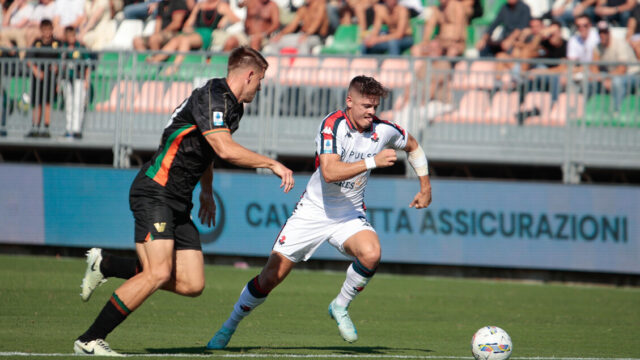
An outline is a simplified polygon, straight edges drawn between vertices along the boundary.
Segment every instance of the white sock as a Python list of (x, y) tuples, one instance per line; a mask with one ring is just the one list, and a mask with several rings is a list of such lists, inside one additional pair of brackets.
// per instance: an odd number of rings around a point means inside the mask
[[(340, 292), (336, 298), (336, 305), (343, 307), (348, 307), (350, 303), (364, 288), (372, 277), (375, 270), (371, 270), (364, 268), (358, 263), (354, 262), (347, 268), (347, 275)], [(370, 276), (364, 276), (363, 274), (366, 274)]]
[(238, 300), (234, 306), (233, 310), (229, 317), (223, 325), (224, 327), (235, 330), (240, 322), (254, 309), (265, 301), (267, 297), (266, 296), (259, 298), (252, 295), (247, 286), (245, 286), (242, 291)]

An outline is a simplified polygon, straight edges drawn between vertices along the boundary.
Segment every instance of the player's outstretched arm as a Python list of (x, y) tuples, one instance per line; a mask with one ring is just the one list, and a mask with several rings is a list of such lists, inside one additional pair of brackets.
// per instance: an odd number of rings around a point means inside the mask
[(294, 180), (292, 171), (277, 161), (249, 150), (234, 141), (228, 131), (219, 131), (206, 136), (207, 141), (219, 157), (237, 166), (252, 168), (268, 168), (276, 175), (282, 179), (281, 188), (284, 188), (284, 192), (289, 192), (294, 186)]
[(431, 186), (428, 171), (428, 165), (425, 153), (414, 137), (409, 134), (408, 137), (407, 144), (404, 150), (408, 153), (408, 161), (418, 176), (420, 183), (420, 190), (416, 195), (408, 207), (414, 207), (417, 209), (428, 207), (432, 200), (431, 195)]
[(388, 167), (393, 165), (397, 159), (395, 150), (391, 149), (384, 149), (373, 157), (364, 160), (351, 163), (341, 162), (339, 154), (321, 154), (319, 157), (320, 165), (323, 177), (326, 183), (346, 180), (351, 178), (370, 169), (381, 167)]

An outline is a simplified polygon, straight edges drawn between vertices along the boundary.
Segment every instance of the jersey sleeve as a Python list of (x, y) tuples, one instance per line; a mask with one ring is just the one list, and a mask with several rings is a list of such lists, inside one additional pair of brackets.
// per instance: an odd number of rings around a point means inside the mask
[(395, 123), (389, 121), (383, 120), (379, 120), (383, 123), (389, 126), (385, 126), (386, 130), (389, 134), (389, 138), (388, 145), (394, 149), (398, 150), (402, 150), (406, 147), (408, 140), (408, 135), (405, 129)]
[(339, 150), (341, 145), (337, 134), (340, 121), (337, 116), (329, 116), (323, 121), (321, 125), (318, 133), (316, 136), (316, 150), (318, 155), (325, 154), (340, 154)]
[(208, 84), (197, 90), (193, 93), (191, 101), (192, 113), (195, 123), (201, 133), (205, 136), (213, 133), (227, 131), (225, 132), (230, 132), (229, 126), (225, 121), (226, 116), (223, 102), (214, 100), (211, 94), (211, 86), (209, 82)]

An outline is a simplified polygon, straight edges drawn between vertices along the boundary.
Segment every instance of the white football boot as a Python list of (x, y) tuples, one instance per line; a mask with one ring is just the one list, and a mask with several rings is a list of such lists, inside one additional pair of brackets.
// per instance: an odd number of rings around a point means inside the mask
[(335, 320), (338, 326), (339, 331), (341, 335), (344, 340), (351, 343), (355, 342), (358, 338), (357, 331), (349, 315), (346, 307), (342, 307), (335, 304), (335, 298), (330, 304), (328, 308), (329, 315)]
[(88, 301), (95, 289), (103, 283), (107, 281), (104, 277), (100, 270), (100, 264), (102, 260), (101, 248), (93, 248), (86, 252), (87, 262), (87, 266), (84, 277), (81, 285), (82, 291), (80, 295), (83, 301)]
[(102, 339), (97, 339), (87, 342), (83, 342), (77, 339), (74, 343), (74, 350), (75, 354), (82, 355), (104, 356), (117, 357), (123, 357), (124, 355), (116, 352), (110, 348), (109, 344)]

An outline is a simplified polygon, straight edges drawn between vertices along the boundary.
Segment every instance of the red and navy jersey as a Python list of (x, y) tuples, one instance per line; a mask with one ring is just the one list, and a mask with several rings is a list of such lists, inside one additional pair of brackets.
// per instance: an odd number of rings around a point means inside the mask
[(210, 80), (203, 86), (197, 89), (175, 109), (162, 135), (161, 143), (153, 158), (142, 167), (141, 172), (165, 189), (171, 196), (190, 203), (193, 190), (206, 170), (212, 162), (215, 154), (212, 148), (205, 138), (207, 135), (218, 132), (228, 132), (232, 133), (237, 130), (244, 111), (243, 104), (239, 103), (224, 78)]
[(356, 162), (374, 156), (385, 148), (403, 149), (407, 146), (408, 136), (406, 131), (397, 124), (374, 117), (370, 128), (360, 133), (345, 111), (340, 110), (330, 114), (324, 118), (316, 134), (316, 171), (312, 174), (302, 198), (309, 200), (324, 211), (330, 217), (351, 217), (354, 212), (362, 212), (364, 207), (364, 194), (370, 173), (369, 169), (347, 180), (330, 183), (324, 181), (319, 164), (319, 155), (324, 154), (335, 154), (340, 156), (340, 161), (348, 163)]

